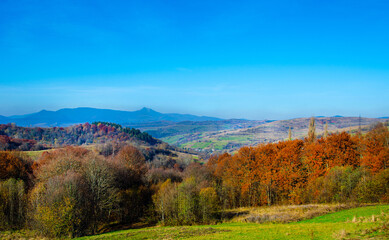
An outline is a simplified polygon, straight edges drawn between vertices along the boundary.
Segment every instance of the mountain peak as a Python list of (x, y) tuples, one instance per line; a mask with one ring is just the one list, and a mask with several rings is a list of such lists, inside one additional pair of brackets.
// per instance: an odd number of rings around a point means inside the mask
[(148, 113), (153, 112), (157, 112), (153, 110), (153, 109), (145, 107), (143, 107), (143, 108), (138, 111), (141, 112), (146, 112)]

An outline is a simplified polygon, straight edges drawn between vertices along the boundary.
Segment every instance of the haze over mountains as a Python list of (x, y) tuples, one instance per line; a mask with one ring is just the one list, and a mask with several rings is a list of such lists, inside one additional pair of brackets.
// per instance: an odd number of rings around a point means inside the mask
[(198, 116), (187, 114), (165, 113), (160, 113), (149, 108), (143, 108), (137, 111), (125, 111), (106, 109), (99, 109), (93, 108), (81, 107), (79, 108), (67, 108), (56, 111), (51, 111), (43, 110), (39, 112), (30, 114), (10, 116), (11, 117), (0, 116), (0, 123), (14, 123), (19, 126), (28, 126), (51, 127), (57, 126), (58, 127), (62, 127), (82, 123), (100, 121), (111, 122), (126, 125), (134, 123), (143, 123), (161, 121), (179, 122), (186, 121), (212, 121), (223, 120), (216, 117)]
[[(85, 108), (68, 108), (55, 111), (49, 111), (43, 110), (36, 113), (6, 117), (0, 115), (0, 124), (14, 123), (18, 126), (31, 127), (62, 127), (89, 122), (90, 123), (98, 121), (115, 123), (120, 124), (125, 127), (135, 128), (148, 133), (152, 136), (175, 146), (205, 151), (233, 151), (242, 146), (254, 145), (265, 142), (274, 142), (286, 139), (288, 135), (289, 128), (292, 129), (293, 138), (304, 138), (307, 134), (310, 118), (298, 118), (286, 120), (256, 120), (234, 119), (223, 119), (205, 116), (198, 116), (187, 114), (170, 113), (166, 114), (155, 111), (149, 108), (143, 108), (137, 111), (124, 111), (105, 109)], [(385, 122), (388, 118), (371, 118), (345, 117), (337, 115), (332, 117), (316, 116), (317, 123), (316, 128), (317, 134), (321, 134), (327, 122), (329, 132), (344, 131), (352, 131), (362, 124), (363, 130), (367, 131), (371, 125), (377, 122)]]

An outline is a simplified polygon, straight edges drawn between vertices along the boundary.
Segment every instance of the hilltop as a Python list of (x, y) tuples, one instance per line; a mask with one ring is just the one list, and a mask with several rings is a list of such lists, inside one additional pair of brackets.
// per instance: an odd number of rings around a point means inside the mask
[[(149, 145), (153, 145), (162, 142), (154, 138), (147, 133), (143, 133), (139, 130), (131, 128), (123, 128), (121, 125), (97, 122), (93, 124), (88, 123), (75, 125), (67, 127), (57, 127), (49, 128), (33, 127), (33, 128), (17, 126), (13, 124), (0, 124), (0, 134), (5, 140), (4, 136), (8, 137), (10, 141), (8, 150), (30, 150), (36, 148), (42, 148), (35, 145), (45, 146), (50, 148), (71, 145), (84, 145), (100, 143), (105, 143), (113, 141), (122, 142), (131, 142), (142, 143)], [(14, 144), (16, 140), (21, 141), (21, 145)], [(26, 141), (22, 142), (27, 139), (31, 145), (25, 145)]]
[(115, 153), (122, 146), (129, 144), (134, 146), (141, 150), (147, 160), (153, 161), (157, 159), (159, 164), (168, 165), (176, 162), (180, 162), (186, 165), (189, 161), (200, 158), (196, 152), (184, 150), (169, 145), (153, 137), (147, 133), (134, 128), (122, 127), (121, 125), (105, 122), (96, 122), (91, 124), (87, 123), (74, 125), (67, 127), (56, 127), (50, 128), (32, 127), (22, 127), (11, 124), (0, 124), (0, 151), (7, 150), (29, 151), (29, 155), (39, 155), (44, 150), (66, 147), (67, 146), (83, 146), (92, 149), (97, 149), (104, 155), (110, 155)]

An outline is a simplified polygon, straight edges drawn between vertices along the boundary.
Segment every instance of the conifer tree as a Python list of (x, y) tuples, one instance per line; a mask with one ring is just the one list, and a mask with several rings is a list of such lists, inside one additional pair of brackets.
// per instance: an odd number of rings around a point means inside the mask
[(291, 127), (289, 127), (289, 131), (288, 138), (290, 140), (292, 140), (292, 134)]

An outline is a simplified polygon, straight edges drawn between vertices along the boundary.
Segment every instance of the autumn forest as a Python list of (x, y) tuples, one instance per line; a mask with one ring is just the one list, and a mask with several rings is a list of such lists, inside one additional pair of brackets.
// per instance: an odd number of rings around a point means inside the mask
[[(366, 133), (349, 134), (345, 132), (331, 133), (326, 132), (319, 138), (315, 136), (315, 118), (312, 118), (306, 139), (289, 139), (277, 142), (244, 147), (233, 153), (216, 153), (205, 159), (180, 160), (175, 149), (138, 130), (124, 128), (119, 125), (99, 122), (66, 128), (22, 128), (12, 125), (1, 125), (0, 180), (0, 230), (32, 229), (44, 237), (74, 237), (95, 234), (141, 222), (145, 224), (184, 225), (217, 223), (228, 217), (227, 210), (243, 207), (317, 203), (389, 203), (389, 132), (386, 123), (377, 123)], [(29, 155), (30, 150), (41, 150), (38, 156)]]

